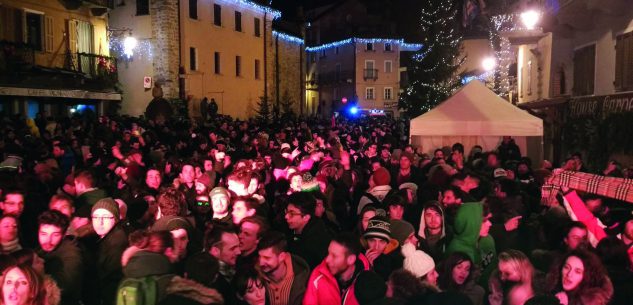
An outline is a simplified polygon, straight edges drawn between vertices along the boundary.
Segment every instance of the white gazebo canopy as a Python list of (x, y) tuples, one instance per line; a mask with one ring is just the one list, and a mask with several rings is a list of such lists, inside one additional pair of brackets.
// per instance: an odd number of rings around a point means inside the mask
[(430, 111), (411, 120), (410, 127), (411, 143), (415, 145), (422, 145), (425, 152), (431, 152), (435, 149), (451, 145), (457, 142), (464, 144), (467, 154), (472, 146), (480, 145), (487, 151), (496, 149), (501, 140), (502, 136), (512, 136), (521, 149), (522, 155), (529, 155), (533, 160), (542, 158), (542, 147), (543, 125), (542, 120), (513, 105), (497, 95), (478, 80), (473, 80), (459, 90), (445, 101)]

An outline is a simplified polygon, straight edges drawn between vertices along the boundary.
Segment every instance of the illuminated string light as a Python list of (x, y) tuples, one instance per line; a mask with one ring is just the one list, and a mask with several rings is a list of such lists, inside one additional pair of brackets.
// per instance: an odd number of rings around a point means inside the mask
[(374, 38), (349, 38), (344, 40), (333, 42), (317, 46), (309, 47), (305, 48), (307, 52), (316, 52), (348, 44), (355, 42), (364, 44), (369, 43), (390, 43), (394, 45), (399, 45), (401, 51), (416, 51), (422, 48), (422, 44), (405, 43), (403, 39)]
[(491, 16), (491, 24), (489, 33), (489, 37), (491, 48), (494, 50), (496, 59), (498, 64), (494, 70), (498, 76), (498, 82), (495, 83), (494, 91), (499, 95), (506, 98), (511, 90), (509, 75), (509, 68), (515, 57), (512, 51), (510, 40), (504, 35), (500, 34), (504, 32), (522, 30), (522, 27), (516, 23), (516, 16), (512, 14), (502, 14), (502, 15)]
[(243, 8), (252, 10), (258, 13), (266, 13), (271, 15), (273, 19), (281, 18), (281, 12), (270, 7), (258, 4), (251, 1), (245, 0), (215, 0), (219, 3), (224, 3), (229, 5), (233, 4), (237, 4)]
[(281, 32), (273, 31), (273, 35), (277, 37), (282, 40), (292, 43), (300, 44), (300, 45), (304, 44), (304, 42), (301, 38), (289, 35)]
[(137, 39), (136, 45), (133, 49), (133, 53), (128, 56), (129, 49), (126, 49), (126, 43), (125, 45), (126, 38), (120, 37), (111, 37), (109, 44), (109, 48), (115, 56), (119, 57), (134, 58), (142, 58), (151, 59), (153, 56), (153, 48), (150, 39)]

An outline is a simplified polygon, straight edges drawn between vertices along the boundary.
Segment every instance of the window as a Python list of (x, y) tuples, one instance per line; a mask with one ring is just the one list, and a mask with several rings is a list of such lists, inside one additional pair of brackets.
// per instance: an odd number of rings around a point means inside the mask
[(532, 94), (532, 62), (530, 59), (527, 63), (527, 74), (526, 78), (527, 82), (527, 94), (530, 95)]
[(216, 4), (214, 4), (213, 7), (213, 11), (214, 25), (218, 26), (222, 26), (222, 15), (221, 17), (222, 8), (220, 5)]
[(259, 18), (254, 18), (254, 32), (256, 37), (260, 37), (261, 35), (261, 29), (260, 22), (261, 22)]
[(217, 74), (221, 74), (221, 60), (220, 53), (218, 52), (214, 52), (214, 73)]
[(375, 68), (375, 61), (373, 60), (365, 60), (364, 79), (365, 80), (371, 79), (372, 80), (376, 80), (378, 72)]
[(366, 90), (366, 100), (373, 100), (375, 97), (374, 92), (374, 88), (372, 87), (367, 87)]
[(145, 15), (149, 15), (149, 0), (136, 0), (136, 15), (139, 16)]
[(384, 46), (384, 50), (387, 52), (391, 52), (392, 50), (392, 44), (390, 43), (385, 43)]
[(190, 47), (190, 55), (189, 53), (190, 59), (190, 70), (192, 71), (196, 71), (198, 67), (197, 66), (197, 52), (196, 48), (192, 47)]
[(335, 54), (338, 55), (339, 53), (339, 47), (335, 47)]
[(628, 33), (617, 36), (616, 41), (616, 60), (615, 81), (614, 83), (616, 91), (628, 91), (633, 90), (633, 31)]
[(197, 0), (189, 0), (189, 17), (192, 19), (198, 19), (198, 9)]
[(43, 15), (34, 13), (27, 12), (25, 20), (26, 20), (26, 43), (34, 49), (38, 51), (42, 51), (43, 49), (42, 34), (43, 36)]
[(392, 61), (390, 60), (386, 60), (384, 63), (384, 69), (385, 73), (391, 73), (392, 71)]
[(236, 56), (235, 59), (235, 72), (237, 77), (240, 77), (241, 75), (241, 56)]
[(393, 88), (391, 87), (385, 87), (384, 90), (384, 100), (392, 100), (393, 98)]
[(255, 65), (254, 70), (255, 79), (260, 79), (260, 60), (256, 59), (255, 61)]
[(369, 51), (373, 51), (374, 49), (374, 44), (372, 43), (366, 43), (366, 50)]
[(44, 24), (45, 38), (44, 43), (45, 47), (45, 51), (50, 53), (54, 51), (54, 47), (53, 46), (54, 42), (53, 19), (51, 16), (45, 16), (44, 19)]
[(235, 14), (235, 31), (241, 32), (242, 30), (242, 16), (241, 12), (236, 11)]
[(590, 95), (594, 93), (595, 63), (595, 44), (577, 50), (574, 52), (573, 63), (573, 86), (572, 93), (577, 96)]

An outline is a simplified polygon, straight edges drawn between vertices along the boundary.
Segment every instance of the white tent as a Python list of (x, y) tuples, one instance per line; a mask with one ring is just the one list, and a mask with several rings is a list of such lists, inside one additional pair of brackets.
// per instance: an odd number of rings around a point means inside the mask
[(425, 152), (431, 153), (436, 149), (459, 142), (463, 144), (467, 154), (474, 145), (481, 145), (485, 151), (495, 150), (502, 140), (502, 136), (512, 136), (519, 147), (523, 156), (529, 156), (534, 162), (542, 160), (542, 147), (543, 125), (542, 120), (520, 109), (498, 96), (478, 80), (473, 80), (459, 90), (445, 101), (430, 111), (411, 120), (410, 125), (411, 143), (415, 146), (422, 146)]

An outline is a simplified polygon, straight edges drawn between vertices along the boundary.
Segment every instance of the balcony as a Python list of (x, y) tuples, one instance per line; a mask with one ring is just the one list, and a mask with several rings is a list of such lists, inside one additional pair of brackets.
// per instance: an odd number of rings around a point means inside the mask
[(364, 69), (363, 78), (365, 81), (369, 80), (373, 80), (373, 81), (377, 80), (378, 76), (378, 69)]
[(118, 81), (117, 66), (117, 62), (116, 58), (101, 55), (85, 53), (66, 53), (66, 69), (76, 71), (83, 74), (87, 78), (101, 83), (106, 86), (114, 86)]
[(333, 71), (329, 72), (326, 72), (318, 75), (316, 80), (316, 84), (321, 85), (335, 85), (345, 83), (351, 83), (353, 79), (353, 71), (341, 71), (339, 72)]

